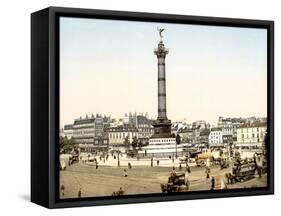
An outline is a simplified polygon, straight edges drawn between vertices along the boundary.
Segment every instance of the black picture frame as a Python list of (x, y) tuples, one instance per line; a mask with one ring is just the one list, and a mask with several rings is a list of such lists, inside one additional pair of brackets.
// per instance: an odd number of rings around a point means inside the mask
[[(87, 206), (138, 203), (168, 201), (229, 197), (274, 194), (274, 21), (240, 19), (194, 16), (163, 14), (117, 11), (54, 7), (50, 7), (31, 14), (31, 201), (48, 208), (55, 208)], [(58, 199), (59, 189), (58, 183), (59, 173), (59, 151), (57, 143), (59, 136), (59, 36), (59, 23), (58, 19), (62, 16), (73, 17), (94, 18), (120, 20), (141, 21), (206, 25), (217, 26), (225, 26), (255, 28), (262, 28), (267, 29), (267, 126), (268, 139), (267, 141), (268, 163), (268, 183), (266, 188), (250, 188), (241, 190), (237, 189), (217, 191), (203, 191), (183, 193), (174, 193), (171, 195), (156, 194), (148, 195), (130, 195), (122, 197), (99, 197), (62, 200)]]

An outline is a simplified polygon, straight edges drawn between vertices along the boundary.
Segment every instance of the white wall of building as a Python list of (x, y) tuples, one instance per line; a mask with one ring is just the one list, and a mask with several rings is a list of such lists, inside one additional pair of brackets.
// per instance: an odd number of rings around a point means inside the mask
[(216, 131), (211, 131), (209, 135), (209, 144), (222, 144), (223, 142), (223, 134), (222, 130), (214, 130)]
[(260, 127), (246, 127), (238, 128), (237, 131), (237, 143), (262, 143), (265, 137), (266, 131), (266, 127), (264, 126)]

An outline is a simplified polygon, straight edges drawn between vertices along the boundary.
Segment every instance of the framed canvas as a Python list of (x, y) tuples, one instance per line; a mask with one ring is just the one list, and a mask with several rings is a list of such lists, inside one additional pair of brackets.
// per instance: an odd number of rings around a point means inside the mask
[(31, 201), (40, 205), (51, 208), (197, 199), (274, 194), (274, 21), (268, 21), (131, 12), (51, 7), (31, 14), (31, 181)]

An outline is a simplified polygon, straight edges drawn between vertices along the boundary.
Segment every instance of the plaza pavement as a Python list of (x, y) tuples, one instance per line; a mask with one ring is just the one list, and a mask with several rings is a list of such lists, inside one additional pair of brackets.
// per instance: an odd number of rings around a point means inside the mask
[[(82, 192), (82, 197), (110, 196), (115, 191), (119, 190), (120, 186), (124, 190), (126, 194), (138, 194), (161, 193), (161, 189), (160, 185), (167, 183), (168, 178), (172, 170), (168, 165), (173, 163), (168, 161), (166, 166), (156, 167), (158, 166), (150, 167), (150, 159), (148, 161), (149, 166), (141, 166), (139, 161), (130, 161), (133, 165), (132, 169), (127, 169), (127, 160), (119, 160), (124, 163), (120, 168), (114, 163), (118, 162), (110, 159), (103, 164), (103, 161), (99, 162), (98, 170), (93, 163), (86, 163), (80, 162), (67, 167), (65, 171), (60, 171), (60, 185), (64, 185), (65, 188), (63, 197), (61, 191), (61, 198), (76, 198), (80, 187)], [(206, 180), (205, 167), (191, 167), (191, 172), (188, 178), (190, 182), (190, 191), (206, 190), (210, 190), (210, 180)], [(266, 176), (264, 176), (260, 179), (256, 177), (256, 178), (241, 183), (237, 183), (232, 185), (228, 185), (229, 189), (234, 188), (257, 187), (261, 187), (266, 186)], [(214, 176), (216, 179), (216, 189), (220, 189), (220, 181), (227, 172), (231, 172), (231, 168), (221, 170), (218, 166), (211, 168), (210, 176)], [(128, 177), (124, 177), (124, 169), (127, 170)], [(141, 161), (141, 163), (147, 163), (147, 161)], [(185, 167), (183, 167), (181, 171), (185, 171)], [(175, 170), (179, 171), (178, 165)], [(111, 162), (115, 166), (110, 166)], [(165, 165), (164, 161), (161, 161)]]

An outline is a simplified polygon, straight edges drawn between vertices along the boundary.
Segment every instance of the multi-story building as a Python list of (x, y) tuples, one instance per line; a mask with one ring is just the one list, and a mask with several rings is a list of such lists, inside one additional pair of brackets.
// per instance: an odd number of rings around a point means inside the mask
[(208, 145), (209, 141), (210, 129), (206, 128), (207, 129), (204, 129), (200, 131), (200, 136), (199, 141), (200, 139), (200, 144)]
[(95, 123), (95, 119), (93, 116), (89, 118), (87, 115), (85, 118), (80, 117), (79, 119), (74, 120), (73, 129), (73, 137), (76, 144), (93, 144), (93, 140), (95, 133), (95, 127), (94, 129)]
[(152, 136), (153, 132), (152, 120), (148, 118), (148, 113), (142, 114), (144, 113), (138, 113), (140, 114), (134, 113), (133, 115), (130, 111), (129, 115), (125, 114), (125, 116), (122, 120), (122, 124), (125, 125), (130, 125), (136, 128), (138, 132), (138, 134), (137, 136), (140, 143), (141, 141), (143, 145), (147, 145), (148, 142), (150, 137)]
[(232, 145), (233, 143), (233, 136), (231, 135), (222, 135), (223, 143), (223, 144), (228, 145)]
[(180, 130), (187, 129), (191, 129), (192, 125), (187, 123), (186, 120), (182, 120), (184, 121), (177, 121), (172, 123), (171, 129), (171, 133), (177, 135), (179, 131)]
[(211, 130), (209, 136), (209, 146), (212, 147), (210, 146), (215, 146), (222, 145), (223, 143), (223, 136), (222, 129), (220, 128), (211, 128)]
[(222, 128), (223, 134), (224, 137), (225, 135), (225, 139), (229, 139), (231, 137), (228, 135), (232, 135), (232, 140), (235, 142), (237, 139), (237, 129), (240, 125), (245, 124), (248, 120), (245, 118), (229, 118), (219, 117), (217, 126), (220, 128)]
[(192, 143), (193, 141), (194, 136), (193, 131), (192, 129), (186, 128), (182, 128), (178, 130), (178, 136), (179, 134), (181, 138), (181, 142), (184, 143)]
[(97, 114), (96, 116), (92, 115), (89, 117), (87, 114), (85, 118), (80, 117), (79, 119), (74, 120), (73, 127), (72, 125), (73, 131), (73, 137), (74, 141), (82, 151), (105, 151), (108, 147), (108, 139), (105, 133), (104, 134), (105, 117), (101, 117), (103, 116)]
[(144, 116), (139, 115), (136, 117), (136, 121), (137, 120), (135, 125), (133, 125), (137, 128), (138, 132), (138, 137), (141, 138), (150, 138), (152, 136), (153, 132), (152, 120), (151, 120)]
[(73, 125), (71, 124), (66, 124), (68, 125), (64, 125), (63, 132), (63, 136), (68, 138), (69, 139), (73, 138)]
[[(136, 127), (132, 125), (128, 124), (123, 124), (125, 125), (120, 125), (112, 127), (106, 128), (105, 131), (107, 134), (109, 142), (109, 149), (114, 150), (118, 150), (122, 152), (125, 152), (126, 149), (130, 148), (132, 142), (134, 137), (138, 138), (138, 131)], [(128, 143), (126, 143), (126, 141), (127, 139)]]
[(237, 128), (237, 139), (236, 146), (245, 146), (262, 147), (262, 145), (264, 141), (266, 133), (267, 126), (266, 123), (262, 122), (263, 123), (251, 123), (253, 124), (248, 123), (240, 126), (241, 127)]

